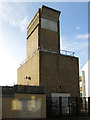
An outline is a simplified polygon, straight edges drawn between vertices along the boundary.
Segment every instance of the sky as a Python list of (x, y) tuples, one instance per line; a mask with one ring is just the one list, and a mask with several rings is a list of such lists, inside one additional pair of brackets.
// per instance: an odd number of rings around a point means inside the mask
[(20, 65), (26, 58), (26, 43), (27, 31), (27, 27), (29, 23), (39, 8), (43, 5), (45, 5), (54, 9), (61, 11), (60, 18), (60, 47), (63, 51), (64, 50), (75, 52), (75, 56), (78, 57), (79, 57), (79, 71), (80, 71), (82, 67), (86, 62), (88, 59), (88, 2), (7, 2), (3, 3), (0, 3), (0, 59), (0, 85), (13, 85), (17, 83), (17, 70), (20, 66)]

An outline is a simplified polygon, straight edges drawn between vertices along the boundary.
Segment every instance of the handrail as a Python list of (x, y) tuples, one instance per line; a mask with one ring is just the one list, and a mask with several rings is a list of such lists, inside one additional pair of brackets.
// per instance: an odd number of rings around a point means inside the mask
[(75, 52), (68, 51), (66, 50), (61, 50), (60, 48), (60, 53), (68, 56), (74, 56), (75, 54)]
[[(31, 57), (30, 56), (25, 59), (20, 65), (21, 66), (31, 58), (39, 51), (37, 50), (41, 51), (50, 52), (50, 53), (59, 54), (57, 50), (47, 49), (42, 48), (38, 47), (33, 53)], [(61, 54), (69, 56), (73, 56), (74, 57), (75, 52), (74, 52), (63, 50), (60, 49), (60, 54)]]

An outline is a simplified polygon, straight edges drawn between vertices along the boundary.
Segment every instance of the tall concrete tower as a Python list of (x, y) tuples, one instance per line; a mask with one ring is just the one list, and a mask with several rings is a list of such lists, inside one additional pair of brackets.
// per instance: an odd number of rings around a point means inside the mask
[[(23, 65), (22, 64), (18, 70), (18, 84), (36, 86), (44, 86), (46, 93), (49, 97), (52, 93), (69, 93), (71, 97), (72, 96), (79, 96), (79, 73), (78, 58), (71, 56), (64, 55), (60, 54), (60, 40), (59, 21), (60, 11), (55, 10), (51, 8), (45, 7), (47, 6), (42, 6), (37, 12), (29, 24), (27, 28), (27, 59)], [(73, 93), (74, 91), (74, 95)]]
[(42, 6), (37, 12), (34, 17), (30, 23), (27, 28), (27, 57), (31, 57), (36, 50), (39, 49), (39, 51), (42, 50), (47, 50), (51, 51), (49, 50), (55, 51), (59, 53), (60, 51), (60, 43), (59, 34), (60, 36), (59, 31), (59, 19), (60, 11), (57, 11), (53, 9), (51, 9), (45, 6)]

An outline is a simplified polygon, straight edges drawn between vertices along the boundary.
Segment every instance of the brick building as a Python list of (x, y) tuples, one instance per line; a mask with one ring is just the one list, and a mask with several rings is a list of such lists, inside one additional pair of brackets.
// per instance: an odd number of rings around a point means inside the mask
[[(59, 16), (61, 12), (45, 6), (42, 6), (37, 12), (29, 24), (27, 28), (27, 57), (25, 63), (18, 68), (18, 79), (17, 81), (20, 86), (21, 83), (21, 85), (40, 86), (44, 86), (46, 93), (47, 96), (50, 96), (55, 93), (61, 93), (68, 94), (72, 97), (78, 97), (79, 95), (79, 67), (78, 58), (73, 56), (64, 55), (60, 53), (60, 35), (59, 20)], [(29, 80), (24, 78), (29, 78), (27, 77), (32, 78)]]
[[(66, 103), (64, 105), (66, 106), (62, 106), (63, 110), (62, 108), (63, 113), (68, 113), (69, 109), (68, 104), (68, 97), (78, 97), (80, 96), (79, 83), (79, 65), (78, 58), (73, 56), (67, 55), (62, 54), (60, 48), (60, 32), (59, 17), (61, 12), (45, 6), (42, 6), (37, 12), (29, 24), (27, 28), (27, 57), (23, 64), (18, 68), (17, 73), (17, 84), (19, 85), (12, 87), (3, 87), (3, 92), (2, 101), (3, 99), (2, 106), (2, 112), (3, 118), (32, 118), (46, 118), (46, 96), (52, 98), (56, 96), (57, 100), (53, 102), (59, 101), (58, 97), (63, 97), (62, 102)], [(38, 109), (37, 112), (33, 110)], [(77, 104), (75, 102), (75, 101), (73, 103)], [(66, 97), (66, 99), (63, 98)]]

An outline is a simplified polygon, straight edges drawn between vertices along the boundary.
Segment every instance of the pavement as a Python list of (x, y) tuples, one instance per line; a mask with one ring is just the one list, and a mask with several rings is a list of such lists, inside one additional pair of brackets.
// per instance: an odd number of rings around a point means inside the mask
[(87, 116), (83, 117), (64, 117), (58, 118), (46, 119), (48, 118), (44, 119), (30, 119), (28, 118), (29, 119), (25, 118), (10, 118), (0, 119), (3, 120), (90, 120), (90, 116), (88, 117), (89, 116), (85, 117)]
[(69, 117), (62, 117), (58, 118), (46, 119), (47, 120), (90, 120), (90, 116), (71, 116)]

